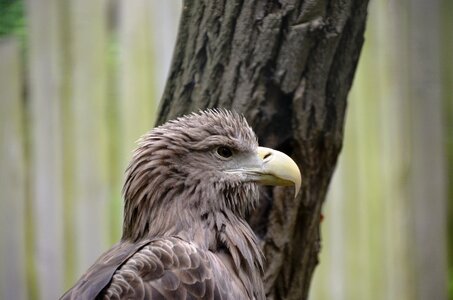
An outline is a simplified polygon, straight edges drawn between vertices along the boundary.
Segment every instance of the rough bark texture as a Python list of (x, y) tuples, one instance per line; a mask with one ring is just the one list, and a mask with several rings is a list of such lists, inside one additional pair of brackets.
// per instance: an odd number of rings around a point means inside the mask
[(186, 0), (183, 5), (181, 21), (171, 69), (159, 112), (158, 124), (177, 116), (208, 107), (220, 107), (231, 108), (245, 115), (258, 135), (260, 144), (286, 152), (294, 158), (301, 168), (303, 179), (301, 194), (294, 200), (288, 189), (276, 188), (263, 189), (261, 205), (250, 217), (250, 223), (262, 241), (263, 250), (267, 260), (265, 275), (266, 294), (269, 299), (306, 299), (314, 269), (317, 264), (321, 244), (319, 230), (321, 207), (342, 145), (346, 100), (353, 78), (362, 45), (368, 0), (279, 0)]

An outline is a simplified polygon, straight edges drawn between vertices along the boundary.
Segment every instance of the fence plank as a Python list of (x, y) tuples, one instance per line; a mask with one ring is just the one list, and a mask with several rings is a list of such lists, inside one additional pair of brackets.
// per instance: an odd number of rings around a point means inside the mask
[(162, 95), (169, 70), (175, 44), (176, 40), (177, 27), (179, 23), (179, 18), (182, 8), (182, 1), (164, 1), (154, 0), (150, 2), (151, 25), (152, 43), (152, 51), (154, 56), (152, 61), (153, 65), (152, 71), (153, 73), (153, 79), (155, 82), (155, 89), (153, 89), (155, 97), (157, 103)]
[(63, 239), (62, 220), (63, 214), (62, 165), (61, 119), (60, 110), (62, 73), (61, 68), (61, 27), (62, 23), (58, 0), (27, 0), (28, 31), (29, 79), (31, 151), (31, 194), (33, 206), (35, 249), (35, 260), (40, 299), (57, 299), (63, 288)]
[(79, 277), (96, 259), (100, 254), (108, 248), (108, 230), (107, 226), (109, 193), (108, 192), (108, 162), (109, 152), (107, 148), (106, 79), (107, 62), (106, 53), (107, 31), (106, 16), (106, 0), (82, 0), (71, 2), (69, 7), (71, 35), (71, 46), (72, 59), (71, 63), (72, 79), (71, 105), (72, 111), (72, 144), (74, 151), (73, 176), (74, 176), (73, 193), (76, 242), (76, 264), (75, 277)]
[(152, 36), (150, 19), (151, 15), (150, 2), (146, 0), (132, 0), (119, 2), (119, 56), (120, 54), (119, 76), (120, 116), (121, 116), (123, 152), (122, 157), (127, 158), (123, 162), (123, 171), (131, 156), (131, 152), (135, 147), (135, 141), (152, 127), (154, 123), (157, 103), (153, 93), (154, 85), (154, 79), (152, 75), (152, 49), (151, 38)]
[[(377, 23), (375, 32), (376, 36), (375, 49), (379, 49), (375, 56), (377, 61), (376, 80), (380, 85), (374, 89), (378, 90), (380, 106), (379, 113), (379, 120), (381, 132), (380, 137), (382, 146), (381, 151), (382, 177), (381, 182), (384, 210), (381, 222), (384, 229), (385, 257), (385, 299), (413, 299), (413, 288), (410, 283), (413, 272), (412, 263), (410, 259), (409, 237), (410, 202), (407, 195), (409, 189), (407, 177), (410, 171), (411, 165), (410, 157), (406, 154), (410, 153), (410, 133), (408, 121), (410, 114), (409, 108), (412, 104), (407, 96), (406, 76), (407, 72), (406, 47), (408, 36), (404, 24), (407, 19), (406, 6), (404, 2), (385, 3), (381, 1), (376, 6)], [(385, 47), (378, 47), (378, 45), (385, 45)]]
[(444, 139), (446, 146), (446, 156), (448, 169), (447, 178), (448, 193), (447, 196), (447, 206), (448, 210), (447, 221), (448, 262), (449, 266), (448, 281), (448, 294), (451, 300), (453, 297), (453, 95), (452, 91), (453, 87), (453, 61), (451, 58), (451, 53), (453, 53), (453, 19), (450, 14), (453, 9), (453, 1), (442, 1), (442, 6), (441, 10), (442, 18), (442, 35), (441, 39), (442, 43), (442, 57), (441, 55), (443, 80), (442, 89), (442, 94), (445, 111), (444, 116), (444, 122), (445, 126), (444, 135)]
[[(442, 88), (441, 83), (441, 61), (439, 56), (441, 52), (440, 0), (426, 2), (422, 0), (412, 0), (410, 4), (410, 41), (409, 45), (411, 50), (408, 54), (410, 59), (409, 81), (411, 92), (410, 96), (413, 104), (411, 124), (413, 170), (411, 176), (411, 197), (413, 217), (413, 257), (415, 265), (415, 278), (416, 299), (447, 299), (447, 272), (446, 217), (447, 207), (446, 165), (444, 149)], [(424, 22), (419, 22), (422, 17)]]
[(23, 100), (22, 96), (23, 82), (20, 65), (20, 49), (17, 40), (11, 39), (0, 40), (0, 162), (0, 238), (1, 242), (0, 247), (0, 299), (27, 299), (27, 294), (25, 272), (25, 230), (24, 226), (26, 187), (26, 181), (24, 147), (23, 108)]

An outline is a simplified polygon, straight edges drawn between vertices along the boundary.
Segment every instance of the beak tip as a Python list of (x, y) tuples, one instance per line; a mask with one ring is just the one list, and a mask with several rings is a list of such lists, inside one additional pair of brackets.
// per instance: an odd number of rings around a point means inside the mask
[(272, 185), (290, 185), (287, 183), (291, 183), (294, 185), (295, 193), (294, 197), (297, 197), (301, 187), (301, 180), (302, 182), (300, 171), (297, 165), (294, 160), (284, 153), (268, 148), (263, 147), (259, 147), (258, 151), (258, 155), (261, 160), (265, 161), (265, 168), (268, 172), (268, 174), (273, 175), (273, 180), (264, 182), (269, 183)]

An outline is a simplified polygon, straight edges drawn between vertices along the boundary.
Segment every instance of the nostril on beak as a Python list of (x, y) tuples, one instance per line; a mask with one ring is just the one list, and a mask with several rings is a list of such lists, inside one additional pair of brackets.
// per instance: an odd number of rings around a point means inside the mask
[(263, 160), (265, 160), (272, 155), (271, 154), (270, 152), (269, 152), (265, 154), (263, 158)]

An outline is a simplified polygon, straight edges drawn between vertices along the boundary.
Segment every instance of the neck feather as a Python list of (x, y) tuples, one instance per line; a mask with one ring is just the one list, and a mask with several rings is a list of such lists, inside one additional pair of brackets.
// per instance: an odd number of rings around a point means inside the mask
[(258, 197), (258, 193), (256, 185), (252, 183), (227, 184), (216, 181), (205, 174), (189, 174), (180, 168), (176, 168), (170, 163), (162, 159), (158, 162), (143, 159), (152, 151), (155, 156), (160, 150), (164, 158), (166, 154), (165, 150), (140, 148), (136, 153), (135, 158), (129, 167), (126, 176), (126, 181), (123, 189), (125, 204), (124, 209), (123, 240), (135, 242), (149, 238), (169, 236), (178, 236), (188, 241), (193, 241), (200, 247), (210, 251), (226, 253), (230, 257), (238, 275), (241, 279), (248, 291), (263, 290), (255, 287), (262, 287), (261, 275), (262, 271), (263, 257), (255, 235), (244, 219), (245, 212), (254, 205)]

